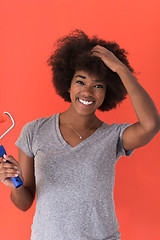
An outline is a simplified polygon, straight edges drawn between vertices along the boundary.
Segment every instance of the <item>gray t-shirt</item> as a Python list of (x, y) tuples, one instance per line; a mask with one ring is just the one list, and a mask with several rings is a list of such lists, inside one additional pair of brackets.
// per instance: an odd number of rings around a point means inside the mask
[(23, 128), (20, 136), (16, 143), (19, 148), (30, 157), (34, 158), (37, 198), (35, 215), (33, 222), (31, 240), (38, 240), (120, 240), (119, 225), (116, 216), (113, 196), (113, 192), (115, 177), (115, 165), (120, 156), (125, 155), (130, 155), (131, 152), (126, 153), (123, 148), (121, 137), (123, 131), (129, 124), (113, 124), (109, 125), (104, 123), (88, 138), (83, 141), (75, 147), (70, 146), (62, 137), (59, 127), (59, 114), (52, 115), (54, 116), (39, 119), (26, 124)]

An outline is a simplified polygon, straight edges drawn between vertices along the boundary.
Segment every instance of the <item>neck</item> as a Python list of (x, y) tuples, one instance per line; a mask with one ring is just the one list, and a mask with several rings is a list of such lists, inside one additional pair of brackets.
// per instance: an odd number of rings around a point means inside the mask
[(95, 122), (95, 126), (101, 122), (96, 116), (95, 113), (88, 115), (84, 115), (73, 112), (72, 109), (69, 108), (67, 111), (63, 112), (60, 116), (60, 122), (63, 124), (68, 124), (66, 125), (70, 124), (74, 129), (74, 126), (77, 130), (77, 128), (81, 129), (85, 129), (89, 127), (89, 126)]

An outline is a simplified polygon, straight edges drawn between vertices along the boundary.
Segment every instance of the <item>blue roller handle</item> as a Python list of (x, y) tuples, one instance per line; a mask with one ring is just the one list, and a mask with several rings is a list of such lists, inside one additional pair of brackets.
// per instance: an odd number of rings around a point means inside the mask
[[(11, 177), (11, 179), (15, 187), (16, 188), (17, 188), (23, 185), (23, 183), (19, 176), (17, 177)], [(6, 154), (6, 152), (2, 144), (0, 147), (0, 157), (3, 157), (4, 154)], [(8, 163), (12, 163), (11, 162), (7, 160), (6, 162)]]

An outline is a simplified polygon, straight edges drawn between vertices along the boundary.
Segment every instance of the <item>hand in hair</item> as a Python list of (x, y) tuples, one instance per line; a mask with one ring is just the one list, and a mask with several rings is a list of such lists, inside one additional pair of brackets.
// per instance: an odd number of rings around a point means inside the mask
[(113, 72), (117, 72), (117, 69), (122, 67), (124, 68), (125, 66), (113, 53), (106, 48), (99, 45), (97, 45), (91, 50), (92, 54), (93, 55), (99, 57), (103, 61), (106, 66), (110, 68)]

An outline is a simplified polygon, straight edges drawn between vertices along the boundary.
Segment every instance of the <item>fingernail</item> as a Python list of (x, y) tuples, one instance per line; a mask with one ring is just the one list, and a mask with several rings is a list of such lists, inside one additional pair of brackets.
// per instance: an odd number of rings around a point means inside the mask
[(14, 169), (17, 169), (17, 166), (14, 166)]
[(3, 158), (3, 162), (6, 162), (6, 159)]
[(18, 177), (18, 174), (15, 174), (15, 177)]
[(8, 155), (4, 154), (3, 157), (6, 158), (7, 156)]

